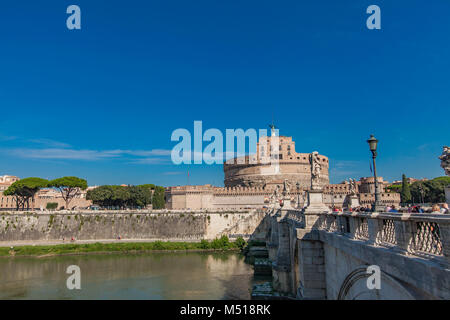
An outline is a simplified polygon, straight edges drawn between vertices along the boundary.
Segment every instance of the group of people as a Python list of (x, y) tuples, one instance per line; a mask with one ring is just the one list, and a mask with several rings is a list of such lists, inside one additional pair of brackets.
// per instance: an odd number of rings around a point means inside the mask
[[(398, 212), (419, 213), (445, 214), (450, 214), (449, 206), (446, 202), (442, 204), (434, 204), (431, 209), (425, 209), (418, 205), (411, 205), (406, 208), (398, 208), (394, 205), (385, 207), (385, 212), (398, 213)], [(369, 207), (360, 206), (353, 208), (348, 208), (348, 212), (372, 212), (372, 209)], [(342, 212), (344, 209), (337, 207), (332, 207), (333, 212)]]
[(434, 204), (431, 208), (424, 208), (419, 205), (409, 205), (406, 209), (404, 208), (397, 209), (394, 205), (392, 206), (387, 206), (386, 208), (386, 212), (399, 212), (418, 213), (422, 213), (443, 214), (450, 214), (449, 207), (447, 203), (443, 203), (441, 204)]
[(432, 213), (450, 214), (450, 212), (449, 207), (447, 203), (444, 203), (439, 206), (438, 204), (433, 205), (432, 209)]
[(408, 213), (423, 213), (442, 214), (450, 214), (450, 212), (449, 207), (447, 203), (446, 203), (439, 204), (435, 204), (430, 208), (432, 209), (425, 209), (418, 205), (416, 206), (409, 206), (407, 210)]
[[(372, 212), (372, 211), (370, 207), (358, 206), (359, 207), (352, 208), (348, 208), (348, 211), (353, 212)], [(333, 207), (332, 210), (334, 212), (343, 212), (343, 209), (338, 207)]]

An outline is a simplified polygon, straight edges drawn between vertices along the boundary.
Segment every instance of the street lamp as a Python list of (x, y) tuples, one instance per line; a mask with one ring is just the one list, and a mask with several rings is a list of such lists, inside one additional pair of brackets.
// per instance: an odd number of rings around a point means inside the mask
[(377, 152), (377, 148), (378, 140), (373, 136), (375, 135), (371, 135), (367, 142), (369, 145), (370, 151), (372, 152), (373, 166), (374, 173), (375, 193), (375, 201), (371, 211), (375, 211), (374, 212), (384, 211), (384, 206), (381, 204), (380, 199), (381, 201), (379, 186), (377, 179), (376, 162)]
[(418, 184), (420, 185), (418, 186), (421, 196), (422, 202), (422, 206), (424, 203), (424, 196), (425, 192), (423, 188), (422, 184)]
[(299, 182), (296, 183), (297, 197), (297, 207), (300, 208), (300, 196), (299, 192), (300, 186)]

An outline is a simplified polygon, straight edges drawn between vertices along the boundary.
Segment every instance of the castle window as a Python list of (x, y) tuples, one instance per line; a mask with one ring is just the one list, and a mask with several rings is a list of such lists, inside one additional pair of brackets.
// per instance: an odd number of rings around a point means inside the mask
[(281, 154), (279, 154), (279, 158), (280, 160), (283, 159), (283, 155)]
[(282, 146), (280, 145), (279, 147), (279, 151), (282, 151)]

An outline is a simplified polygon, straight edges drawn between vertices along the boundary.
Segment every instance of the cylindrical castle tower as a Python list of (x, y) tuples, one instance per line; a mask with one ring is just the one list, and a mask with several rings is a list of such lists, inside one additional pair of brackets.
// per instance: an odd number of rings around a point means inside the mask
[[(224, 170), (225, 178), (224, 183), (226, 187), (243, 186), (254, 186), (263, 187), (268, 184), (280, 183), (287, 179), (293, 189), (298, 182), (303, 190), (311, 188), (311, 174), (310, 153), (297, 153), (295, 150), (295, 143), (291, 137), (280, 136), (261, 137), (257, 145), (257, 153), (254, 155), (231, 159), (224, 164)], [(320, 162), (320, 184), (323, 186), (329, 184), (329, 161), (327, 157), (319, 154), (318, 158)], [(272, 139), (278, 139), (275, 144)]]

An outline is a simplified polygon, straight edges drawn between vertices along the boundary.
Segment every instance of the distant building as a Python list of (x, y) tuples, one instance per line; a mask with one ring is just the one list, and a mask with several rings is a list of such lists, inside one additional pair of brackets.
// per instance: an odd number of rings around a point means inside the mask
[[(165, 189), (166, 203), (166, 209), (233, 209), (260, 208), (268, 204), (268, 200), (277, 186), (282, 187), (285, 180), (289, 181), (291, 199), (303, 206), (306, 199), (306, 191), (310, 189), (311, 179), (310, 153), (296, 153), (295, 144), (291, 137), (280, 136), (277, 150), (270, 148), (272, 137), (263, 137), (258, 141), (256, 154), (233, 159), (226, 162), (223, 167), (225, 176), (224, 183), (225, 187), (217, 187), (210, 185), (169, 187)], [(350, 193), (350, 187), (347, 181), (340, 184), (329, 184), (329, 161), (327, 157), (320, 155), (318, 156), (321, 166), (321, 183), (323, 187), (325, 203), (331, 206), (344, 207)], [(373, 177), (365, 177), (356, 182), (357, 192), (361, 205), (370, 206), (374, 201), (375, 185)], [(386, 193), (385, 190), (388, 184), (381, 176), (376, 179), (380, 185), (382, 203), (389, 205), (399, 205), (401, 196), (397, 193)], [(268, 159), (274, 157), (277, 161), (278, 166), (272, 166)]]
[[(286, 178), (293, 187), (298, 183), (302, 189), (306, 189), (310, 188), (311, 180), (311, 174), (310, 153), (297, 153), (295, 149), (295, 143), (291, 137), (283, 136), (272, 136), (262, 136), (257, 144), (256, 154), (235, 158), (225, 162), (223, 168), (225, 177), (224, 182), (225, 187), (264, 187), (268, 184), (278, 181), (283, 182)], [(329, 161), (327, 157), (322, 155), (317, 155), (321, 165), (320, 174), (320, 179), (322, 186), (329, 184)], [(277, 138), (277, 142), (272, 141)]]
[[(34, 202), (34, 208), (37, 210), (41, 209), (45, 209), (48, 203), (56, 203), (58, 204), (57, 208), (62, 208), (65, 206), (65, 202), (60, 193), (59, 190), (51, 188), (45, 188), (38, 191), (35, 197)], [(0, 176), (0, 210), (15, 210), (17, 206), (14, 196), (4, 196), (3, 193), (10, 185), (16, 181), (20, 180), (20, 177), (6, 175), (4, 176)], [(75, 208), (85, 208), (91, 205), (93, 202), (86, 200), (86, 195), (87, 191), (96, 187), (88, 187), (87, 190), (81, 190), (80, 194), (73, 199), (70, 203), (70, 209)], [(28, 206), (32, 207), (31, 202)]]
[(10, 185), (19, 180), (20, 180), (19, 178), (15, 176), (5, 175), (4, 176), (0, 176), (0, 191), (3, 191), (7, 189)]
[[(358, 192), (361, 193), (369, 193), (374, 194), (375, 192), (375, 181), (374, 177), (361, 177), (358, 186)], [(389, 184), (386, 180), (385, 182), (382, 177), (377, 177), (377, 181), (379, 185), (380, 191), (381, 192), (385, 192), (386, 189)]]
[[(419, 179), (411, 178), (411, 177), (406, 179), (408, 184), (411, 184), (417, 181), (427, 181), (430, 179), (425, 178)], [(402, 185), (402, 180), (396, 180), (394, 181), (389, 185)]]

